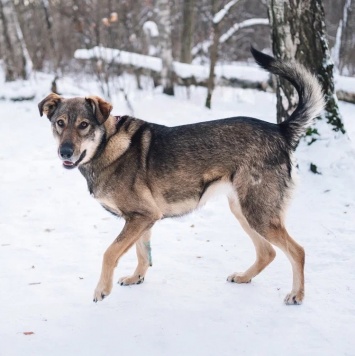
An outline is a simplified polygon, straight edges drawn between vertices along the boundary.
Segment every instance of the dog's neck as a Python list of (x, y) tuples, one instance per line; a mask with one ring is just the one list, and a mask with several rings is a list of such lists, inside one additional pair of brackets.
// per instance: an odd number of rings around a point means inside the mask
[(104, 125), (106, 133), (106, 140), (109, 140), (113, 135), (117, 133), (117, 122), (118, 122), (120, 117), (118, 116), (114, 116), (110, 115), (108, 119), (105, 121)]

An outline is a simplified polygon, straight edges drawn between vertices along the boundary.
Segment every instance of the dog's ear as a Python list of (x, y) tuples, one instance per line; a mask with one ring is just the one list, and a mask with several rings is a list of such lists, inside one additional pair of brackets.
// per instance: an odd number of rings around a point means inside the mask
[(44, 114), (50, 119), (57, 108), (62, 99), (63, 98), (54, 93), (51, 93), (44, 99), (38, 104), (39, 111), (41, 116)]
[(90, 96), (85, 98), (85, 99), (91, 106), (94, 114), (96, 118), (100, 125), (104, 123), (108, 118), (112, 109), (112, 105), (101, 98), (97, 96)]

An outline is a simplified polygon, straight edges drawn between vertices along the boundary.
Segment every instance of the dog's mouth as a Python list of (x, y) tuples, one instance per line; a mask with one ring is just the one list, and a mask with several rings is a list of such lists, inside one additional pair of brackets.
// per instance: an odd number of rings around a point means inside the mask
[(72, 162), (67, 160), (63, 161), (63, 167), (67, 169), (72, 169), (78, 166), (78, 165), (84, 158), (86, 154), (86, 150), (84, 150), (77, 161), (76, 162)]

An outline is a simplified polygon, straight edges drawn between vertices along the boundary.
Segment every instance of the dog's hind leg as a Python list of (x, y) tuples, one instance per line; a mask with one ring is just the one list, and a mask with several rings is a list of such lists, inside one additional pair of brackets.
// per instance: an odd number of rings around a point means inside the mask
[(285, 253), (292, 265), (293, 277), (293, 284), (291, 292), (285, 296), (284, 302), (289, 305), (296, 304), (301, 304), (304, 297), (304, 275), (305, 253), (303, 247), (299, 245), (296, 241), (291, 238), (284, 226), (281, 219), (273, 219), (265, 235), (266, 235), (267, 240), (279, 248)]
[(147, 270), (149, 266), (152, 266), (151, 249), (150, 245), (151, 229), (141, 236), (139, 240), (136, 243), (136, 249), (138, 264), (132, 276), (126, 276), (119, 279), (118, 283), (125, 286), (133, 284), (140, 284), (144, 282), (145, 275)]
[(250, 282), (252, 278), (259, 274), (266, 266), (272, 262), (275, 257), (276, 253), (274, 249), (270, 243), (261, 235), (254, 229), (250, 226), (247, 220), (243, 214), (237, 197), (233, 196), (228, 198), (231, 211), (236, 217), (240, 223), (244, 230), (251, 238), (256, 250), (256, 259), (253, 265), (248, 268), (245, 272), (241, 273), (234, 273), (230, 275), (226, 280), (230, 282), (242, 283), (246, 283)]
[(251, 271), (250, 275), (259, 271), (272, 261), (273, 255), (263, 241), (271, 243), (281, 249), (286, 255), (291, 262), (293, 273), (293, 286), (291, 292), (285, 297), (285, 304), (301, 304), (304, 296), (304, 268), (305, 256), (304, 249), (290, 237), (283, 224), (283, 217), (287, 201), (290, 197), (291, 191), (293, 184), (291, 179), (287, 173), (281, 168), (263, 172), (263, 184), (248, 184), (248, 174), (240, 175), (236, 184), (238, 195), (230, 202), (232, 210), (252, 239), (256, 247), (257, 253), (257, 261), (250, 269), (243, 274), (243, 281), (249, 278), (249, 272)]

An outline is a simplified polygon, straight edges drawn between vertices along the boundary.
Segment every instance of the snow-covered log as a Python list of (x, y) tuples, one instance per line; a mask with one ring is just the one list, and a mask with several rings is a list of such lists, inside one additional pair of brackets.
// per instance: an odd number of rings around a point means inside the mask
[(338, 100), (343, 101), (350, 103), (355, 104), (355, 92), (350, 92), (343, 90), (337, 90), (337, 92), (336, 92)]
[[(129, 70), (139, 69), (143, 74), (152, 75), (157, 81), (160, 77), (162, 66), (162, 61), (160, 58), (108, 48), (102, 47), (95, 47), (89, 50), (83, 49), (75, 50), (74, 57), (79, 60), (88, 60), (103, 61), (107, 63), (117, 64)], [(215, 78), (218, 83), (237, 87), (264, 88), (268, 87), (267, 83), (269, 78), (267, 73), (256, 66), (217, 64), (215, 70)], [(205, 65), (188, 64), (175, 61), (173, 63), (173, 69), (175, 73), (178, 84), (186, 85), (186, 84), (207, 86), (206, 85), (209, 74), (209, 67)]]

